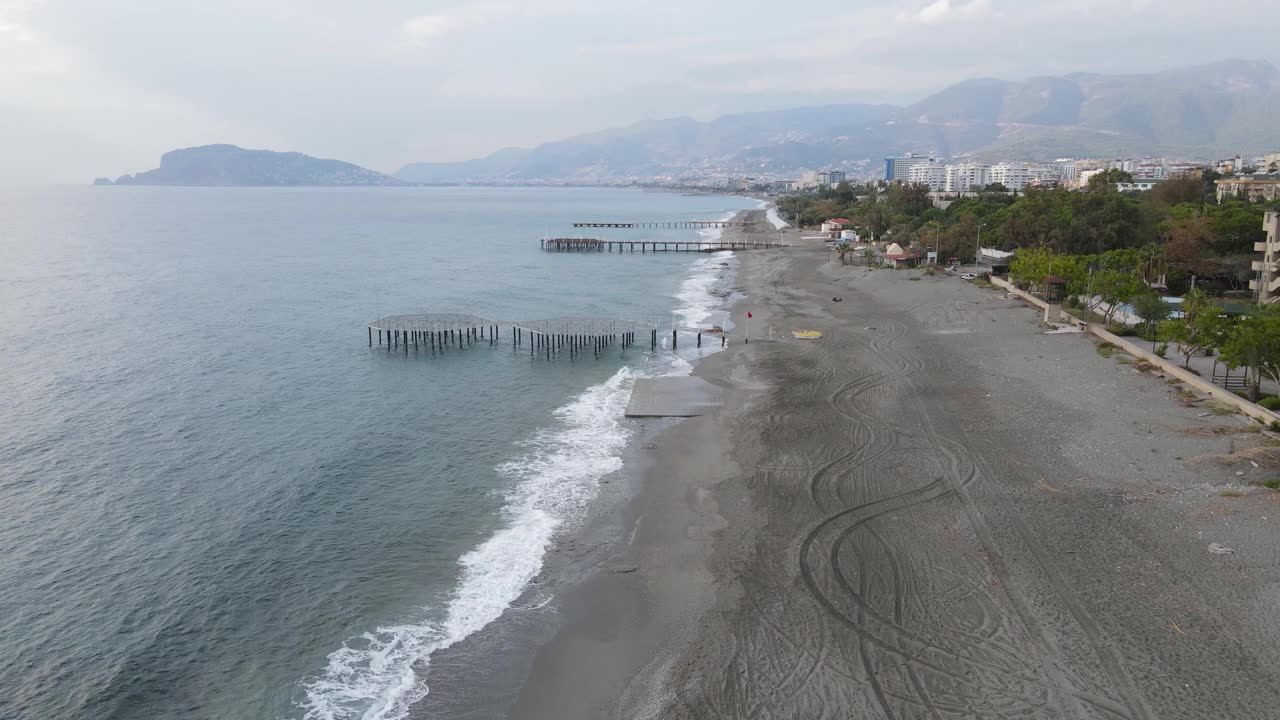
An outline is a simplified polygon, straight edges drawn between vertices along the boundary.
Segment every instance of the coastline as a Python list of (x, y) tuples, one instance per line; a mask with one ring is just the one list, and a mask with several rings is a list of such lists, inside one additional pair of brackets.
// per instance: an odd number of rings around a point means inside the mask
[[(618, 550), (629, 542), (628, 534), (636, 522), (630, 511), (656, 461), (652, 449), (666, 431), (680, 423), (676, 418), (621, 419), (631, 436), (620, 453), (622, 468), (603, 476), (578, 525), (558, 531), (542, 560), (542, 567), (517, 599), (496, 619), (452, 645), (434, 651), (416, 681), (429, 690), (424, 695), (418, 690), (408, 708), (408, 718), (505, 716), (525, 687), (536, 657), (561, 628), (573, 624), (584, 610), (579, 589), (592, 587), (600, 576), (626, 577), (636, 569), (619, 560)], [(683, 316), (682, 326), (724, 324), (733, 293), (735, 258), (727, 251), (694, 255), (690, 273), (679, 289), (675, 314)], [(723, 352), (717, 344), (698, 351), (699, 357), (691, 357), (684, 343), (678, 356), (665, 349), (636, 372), (641, 376), (694, 373), (701, 364)], [(726, 221), (753, 215), (766, 224), (764, 208), (727, 212)], [(706, 234), (735, 233), (743, 231), (731, 228), (701, 231)], [(486, 673), (477, 676), (475, 667), (486, 667)]]
[[(723, 387), (721, 410), (656, 431), (635, 493), (618, 513), (620, 541), (577, 583), (560, 590), (558, 631), (537, 651), (510, 717), (538, 720), (577, 718), (821, 717), (833, 711), (860, 717), (1263, 717), (1280, 699), (1280, 633), (1265, 621), (1279, 609), (1271, 589), (1280, 582), (1274, 497), (1247, 488), (1235, 473), (1258, 474), (1240, 459), (1230, 472), (1198, 458), (1226, 458), (1251, 437), (1240, 420), (1186, 407), (1165, 381), (1102, 357), (1082, 337), (1044, 335), (1034, 309), (952, 278), (839, 266), (819, 247), (741, 254), (733, 315), (752, 309), (755, 338), (699, 361), (693, 373)], [(820, 329), (821, 341), (793, 341), (788, 333), (795, 328)], [(1228, 557), (1205, 553), (1210, 540), (1235, 549)]]

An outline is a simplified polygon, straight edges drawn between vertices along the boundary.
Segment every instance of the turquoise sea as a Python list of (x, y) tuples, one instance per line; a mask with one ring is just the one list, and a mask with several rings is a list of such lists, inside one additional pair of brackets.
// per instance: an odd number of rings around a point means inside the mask
[[(0, 717), (10, 720), (188, 720), (242, 718), (404, 718), (410, 701), (451, 690), (423, 682), (432, 655), (496, 620), (538, 572), (551, 541), (579, 523), (602, 478), (618, 470), (629, 432), (620, 420), (630, 381), (641, 375), (684, 371), (698, 348), (650, 353), (647, 341), (591, 359), (535, 359), (505, 343), (442, 355), (389, 353), (368, 347), (365, 324), (379, 316), (415, 312), (468, 312), (505, 320), (587, 315), (687, 324), (714, 320), (733, 270), (728, 254), (552, 254), (539, 251), (539, 236), (566, 233), (572, 220), (717, 219), (760, 204), (747, 199), (598, 189), (274, 189), (105, 187), (0, 190), (0, 637)], [(693, 238), (698, 230), (612, 231), (610, 237)]]

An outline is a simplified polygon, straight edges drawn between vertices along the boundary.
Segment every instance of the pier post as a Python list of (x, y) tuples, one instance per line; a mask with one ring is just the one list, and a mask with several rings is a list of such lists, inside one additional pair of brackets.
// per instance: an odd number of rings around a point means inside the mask
[(419, 332), (414, 330), (413, 334), (414, 348), (415, 354), (419, 349)]
[(409, 350), (409, 336), (408, 331), (403, 331), (404, 349), (405, 354), (407, 357)]
[(369, 347), (372, 347), (372, 327), (368, 327), (368, 337)]
[(697, 338), (697, 347), (701, 348), (702, 342), (702, 333), (698, 331)]
[(674, 351), (677, 347), (677, 330), (673, 329), (672, 334), (672, 348)]

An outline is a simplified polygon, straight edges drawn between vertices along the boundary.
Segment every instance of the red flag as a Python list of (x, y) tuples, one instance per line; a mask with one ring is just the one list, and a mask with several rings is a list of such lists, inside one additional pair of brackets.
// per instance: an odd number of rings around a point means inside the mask
[(751, 312), (748, 311), (747, 314), (747, 318), (751, 318), (753, 317)]

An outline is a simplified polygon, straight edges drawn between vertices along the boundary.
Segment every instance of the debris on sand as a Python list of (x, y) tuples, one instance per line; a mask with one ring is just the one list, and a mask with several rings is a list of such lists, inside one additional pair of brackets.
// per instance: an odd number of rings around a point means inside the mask
[(833, 297), (831, 302), (842, 302), (844, 298), (840, 297)]
[(1208, 546), (1208, 551), (1212, 554), (1223, 555), (1232, 554), (1234, 553), (1234, 549), (1218, 543), (1210, 543)]

